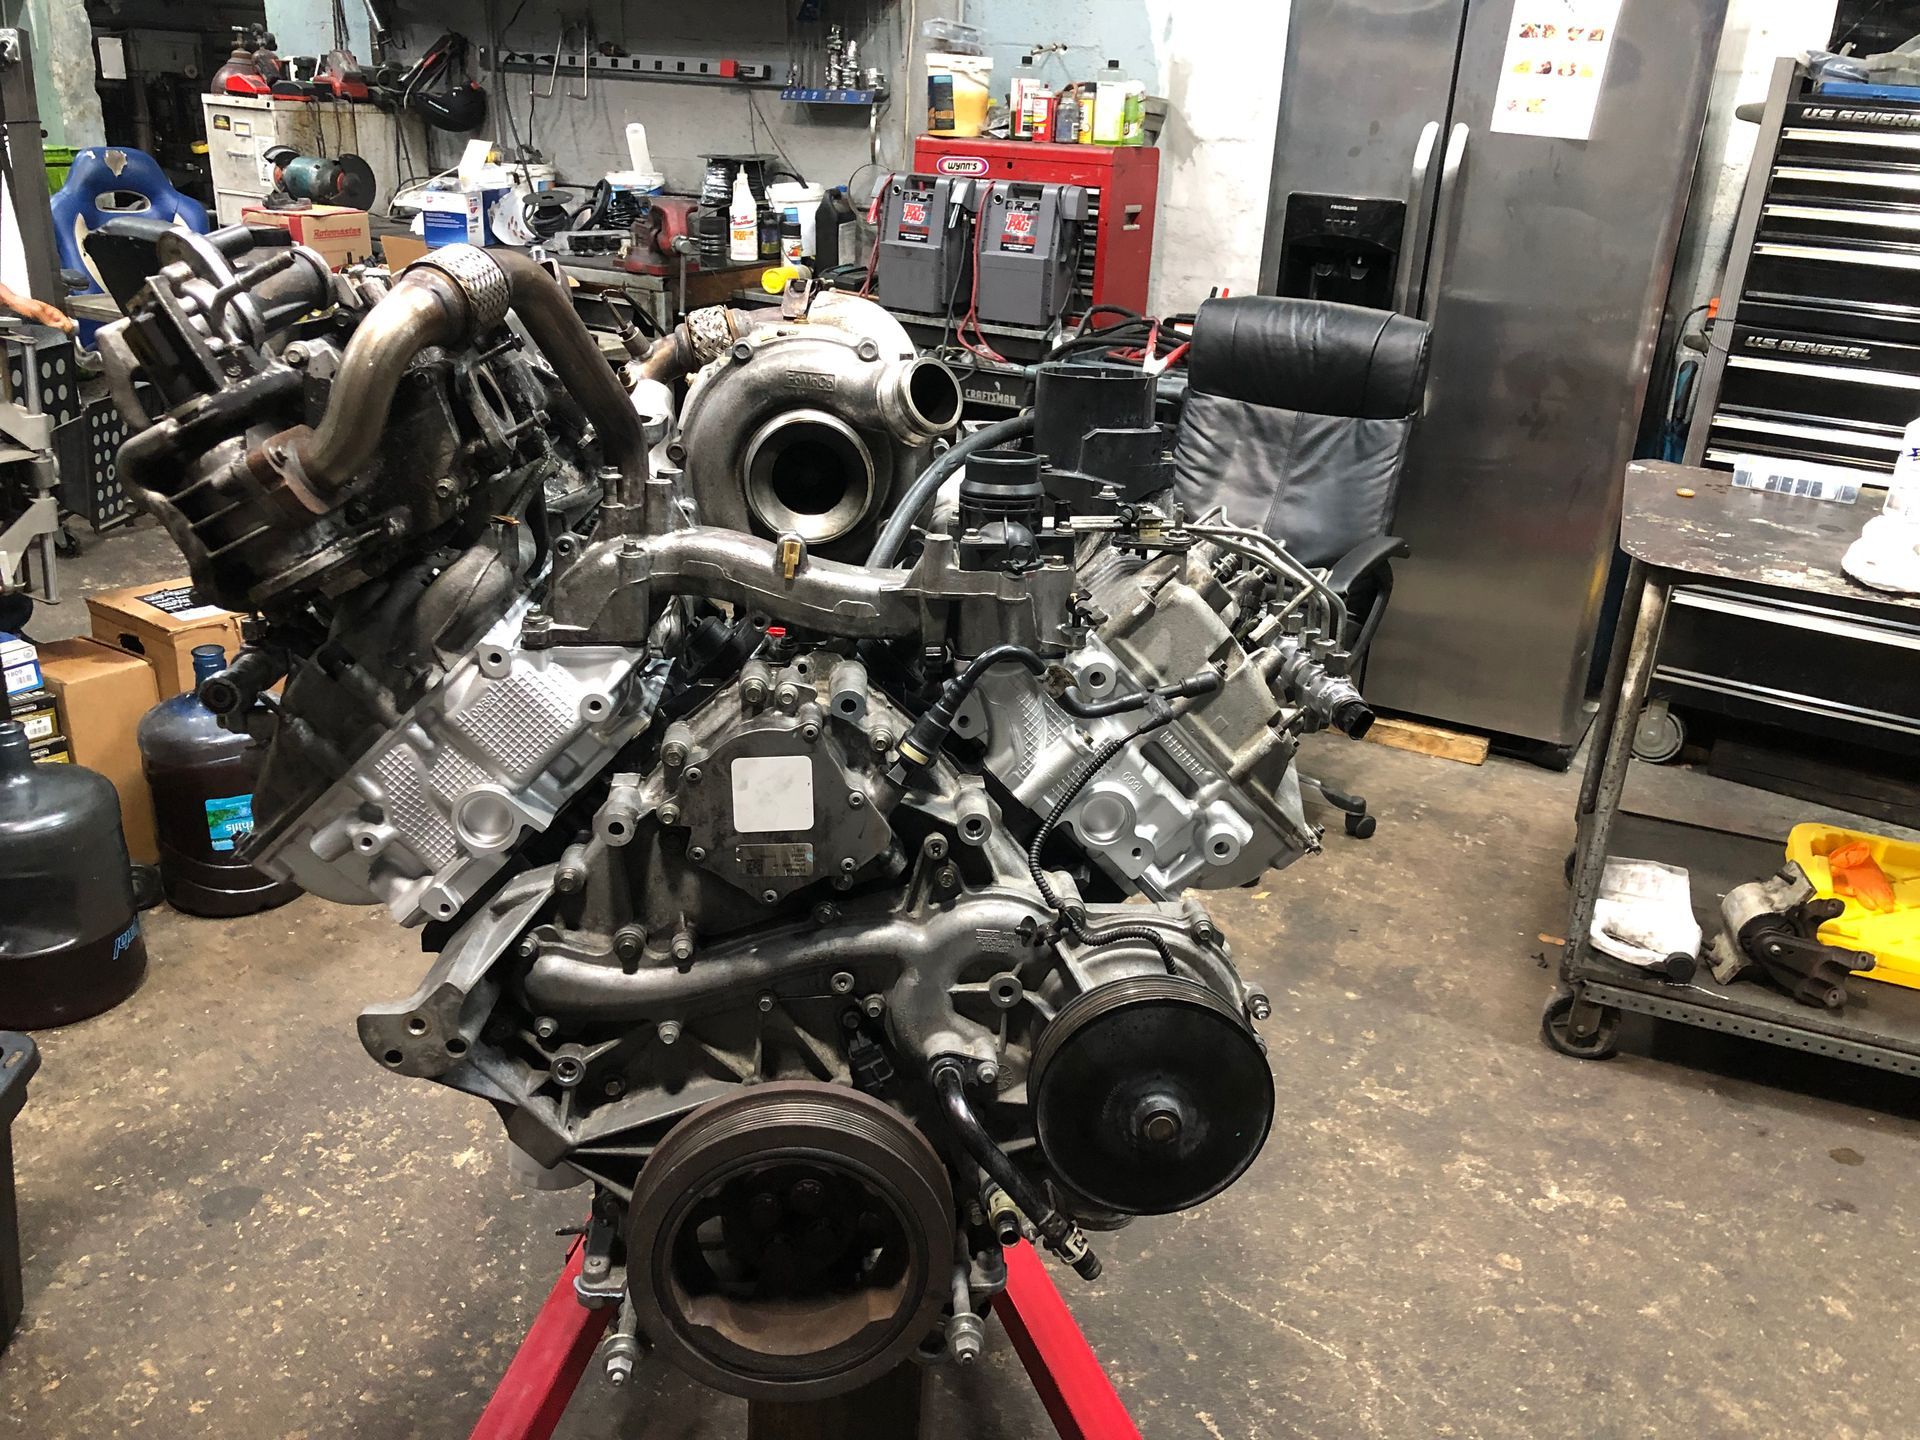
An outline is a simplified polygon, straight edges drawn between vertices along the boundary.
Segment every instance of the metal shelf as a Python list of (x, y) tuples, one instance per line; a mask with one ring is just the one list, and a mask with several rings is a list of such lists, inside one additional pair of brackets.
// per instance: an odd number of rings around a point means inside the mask
[(811, 87), (785, 87), (780, 92), (780, 100), (791, 102), (818, 105), (864, 106), (878, 103), (885, 98), (884, 92), (871, 89), (827, 89)]

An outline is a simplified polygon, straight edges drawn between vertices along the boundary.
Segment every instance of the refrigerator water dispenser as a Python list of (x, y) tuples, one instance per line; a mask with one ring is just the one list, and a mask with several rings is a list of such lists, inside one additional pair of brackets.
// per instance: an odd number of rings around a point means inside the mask
[(1403, 201), (1295, 192), (1288, 197), (1284, 220), (1278, 294), (1390, 310), (1396, 309), (1395, 288), (1408, 206)]

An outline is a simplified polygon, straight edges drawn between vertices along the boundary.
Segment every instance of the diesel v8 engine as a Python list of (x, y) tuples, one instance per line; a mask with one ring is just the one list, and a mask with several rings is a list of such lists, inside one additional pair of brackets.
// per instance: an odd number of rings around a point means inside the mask
[(622, 1379), (647, 1349), (733, 1395), (792, 1401), (848, 1391), (913, 1356), (976, 1359), (1007, 1246), (1029, 1236), (1090, 1280), (1102, 1268), (1087, 1234), (1202, 1204), (1255, 1160), (1274, 1116), (1274, 1085), (1255, 1026), (1270, 1010), (1193, 892), (1245, 885), (1319, 847), (1294, 763), (1303, 734), (1372, 718), (1345, 672), (1340, 599), (1268, 536), (1179, 510), (1147, 462), (1100, 473), (1098, 444), (1062, 464), (1018, 440), (1050, 434), (1046, 397), (1076, 377), (1042, 372), (1040, 411), (960, 439), (961, 388), (875, 304), (825, 291), (765, 313), (702, 310), (618, 371), (601, 352), (553, 274), (524, 252), (441, 247), (403, 271), (338, 273), (276, 232), (234, 229), (158, 240), (156, 270), (98, 342), (131, 435), (118, 473), (185, 552), (199, 597), (249, 614), (247, 647), (200, 691), (208, 706), (270, 748), (254, 803), (253, 863), (333, 901), (383, 905), (435, 958), (411, 996), (365, 1009), (359, 1036), (379, 1066), (476, 1095), (497, 1109), (523, 1181), (591, 1189), (579, 1299), (615, 1310), (608, 1373)]

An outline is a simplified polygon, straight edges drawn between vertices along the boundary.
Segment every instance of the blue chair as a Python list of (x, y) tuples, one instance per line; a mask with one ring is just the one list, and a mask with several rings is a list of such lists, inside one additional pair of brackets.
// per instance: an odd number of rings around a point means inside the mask
[[(174, 189), (153, 157), (136, 149), (118, 146), (94, 146), (81, 149), (75, 157), (64, 185), (51, 199), (56, 244), (62, 267), (87, 275), (90, 283), (78, 293), (102, 293), (104, 288), (97, 273), (87, 261), (82, 243), (88, 234), (114, 219), (133, 216), (174, 224), (202, 234), (210, 229), (207, 213), (199, 202)], [(91, 349), (99, 322), (81, 321), (79, 328), (80, 343)], [(137, 197), (144, 205), (124, 203), (128, 197)]]

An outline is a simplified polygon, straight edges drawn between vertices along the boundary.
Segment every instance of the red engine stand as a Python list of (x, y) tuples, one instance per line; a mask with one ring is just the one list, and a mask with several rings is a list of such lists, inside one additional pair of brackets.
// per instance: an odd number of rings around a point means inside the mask
[(613, 1315), (612, 1309), (589, 1310), (578, 1303), (573, 1284), (581, 1272), (583, 1241), (574, 1240), (565, 1265), (471, 1434), (473, 1440), (550, 1440)]
[(1042, 1259), (1026, 1242), (1004, 1252), (1008, 1270), (1007, 1286), (993, 1304), (1061, 1440), (1141, 1440), (1141, 1436), (1051, 1278)]
[[(1008, 1286), (993, 1304), (1061, 1440), (1142, 1440), (1139, 1433), (1039, 1257), (1025, 1242), (1007, 1252)], [(611, 1310), (585, 1310), (574, 1297), (574, 1282), (581, 1268), (581, 1244), (576, 1240), (563, 1269), (472, 1433), (472, 1440), (550, 1440), (611, 1319)]]

